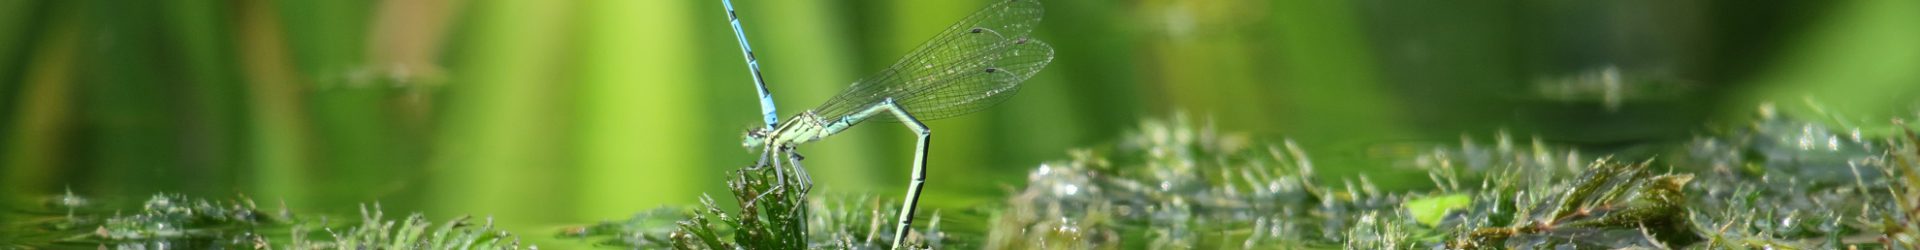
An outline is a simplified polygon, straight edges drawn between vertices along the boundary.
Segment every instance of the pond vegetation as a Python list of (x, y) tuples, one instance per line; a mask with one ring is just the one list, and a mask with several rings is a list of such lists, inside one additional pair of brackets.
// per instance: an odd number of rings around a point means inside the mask
[[(1426, 148), (1397, 161), (1430, 174), (1430, 188), (1386, 191), (1367, 177), (1331, 179), (1316, 175), (1314, 162), (1309, 151), (1287, 140), (1265, 141), (1215, 129), (1206, 122), (1184, 117), (1143, 121), (1115, 144), (1074, 150), (1061, 160), (1041, 164), (1028, 172), (1026, 186), (1012, 189), (1001, 202), (961, 211), (929, 211), (909, 240), (916, 248), (1056, 249), (1221, 248), (1260, 249), (1403, 249), (1426, 248), (1491, 249), (1820, 249), (1920, 247), (1914, 216), (1920, 209), (1920, 190), (1910, 184), (1920, 180), (1920, 137), (1902, 123), (1894, 133), (1872, 133), (1850, 128), (1834, 128), (1766, 112), (1744, 126), (1714, 130), (1689, 141), (1597, 154), (1501, 134), (1488, 139), (1465, 135), (1459, 144)], [(389, 219), (378, 203), (362, 206), (359, 218), (303, 214), (283, 208), (264, 208), (248, 197), (208, 199), (158, 193), (136, 208), (110, 208), (84, 197), (69, 193), (13, 204), (1, 238), (9, 247), (218, 248), (367, 249), (506, 249), (529, 248), (518, 235), (493, 228), (494, 218), (461, 217), (434, 222), (419, 213)], [(742, 207), (724, 207), (709, 196), (699, 206), (672, 206), (636, 213), (634, 217), (530, 234), (591, 241), (603, 247), (705, 249), (887, 249), (896, 200), (885, 197), (770, 188), (781, 180), (771, 168), (732, 171), (725, 183)]]

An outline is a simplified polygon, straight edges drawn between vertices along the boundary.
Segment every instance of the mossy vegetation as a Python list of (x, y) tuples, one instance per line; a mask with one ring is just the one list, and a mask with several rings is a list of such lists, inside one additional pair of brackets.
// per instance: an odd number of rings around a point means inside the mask
[[(735, 170), (727, 184), (742, 207), (729, 211), (718, 206), (711, 197), (702, 197), (702, 206), (685, 210), (666, 208), (641, 213), (624, 221), (603, 222), (594, 225), (570, 228), (561, 233), (562, 237), (594, 238), (599, 245), (648, 249), (889, 249), (896, 216), (896, 201), (868, 196), (850, 197), (829, 195), (823, 198), (809, 198), (803, 183), (796, 178), (777, 178), (774, 168), (761, 168), (757, 170)], [(916, 248), (939, 248), (944, 246), (939, 215), (935, 214), (932, 219), (919, 222), (915, 231), (908, 239), (908, 246)], [(778, 181), (786, 181), (786, 188), (775, 188)]]
[[(1462, 249), (1822, 249), (1915, 247), (1913, 187), (1920, 138), (1908, 129), (1884, 138), (1867, 137), (1855, 129), (1837, 129), (1765, 112), (1753, 122), (1736, 128), (1715, 130), (1688, 141), (1595, 153), (1539, 141), (1519, 142), (1502, 133), (1487, 141), (1465, 136), (1459, 144), (1423, 149), (1398, 163), (1429, 173), (1431, 186), (1409, 191), (1388, 192), (1364, 175), (1325, 184), (1306, 149), (1288, 141), (1267, 144), (1245, 136), (1222, 133), (1186, 118), (1146, 121), (1115, 145), (1072, 151), (1066, 160), (1042, 164), (1028, 173), (1027, 185), (987, 210), (984, 232), (934, 233), (941, 236), (917, 246), (1000, 249), (1415, 249), (1445, 248)], [(794, 232), (762, 227), (800, 222), (792, 218), (780, 220), (709, 219), (760, 216), (767, 208), (749, 209), (733, 217), (709, 203), (696, 213), (652, 212), (624, 222), (602, 223), (577, 236), (606, 238), (609, 245), (717, 249), (784, 244), (728, 232), (747, 230)], [(884, 248), (872, 233), (882, 233), (891, 203), (865, 197), (854, 199), (818, 199), (809, 204), (813, 212), (802, 228), (809, 248), (848, 249)], [(734, 186), (736, 198), (748, 198), (766, 185), (738, 185), (772, 178), (765, 173), (737, 172)], [(798, 201), (784, 200), (769, 207), (788, 206)], [(665, 220), (681, 220), (674, 227), (659, 223)]]
[(78, 248), (89, 247), (121, 249), (523, 249), (516, 236), (493, 228), (491, 217), (479, 223), (466, 215), (438, 224), (417, 213), (400, 220), (387, 219), (377, 204), (370, 208), (363, 206), (358, 222), (337, 223), (329, 217), (297, 215), (284, 208), (270, 211), (262, 210), (251, 198), (241, 197), (225, 200), (195, 199), (173, 194), (158, 194), (146, 200), (141, 207), (130, 211), (101, 207), (87, 199), (69, 193), (52, 198), (36, 207), (21, 209), (29, 212), (10, 214), (4, 228), (0, 228), (0, 239), (7, 240), (0, 248)]
[[(1289, 141), (1267, 142), (1219, 131), (1185, 117), (1145, 121), (1112, 145), (1074, 150), (1063, 160), (1044, 163), (1028, 172), (1025, 186), (1011, 189), (1005, 201), (966, 211), (925, 211), (910, 240), (913, 248), (1059, 249), (1434, 249), (1777, 249), (1920, 248), (1915, 217), (1920, 208), (1920, 172), (1920, 137), (1904, 122), (1891, 134), (1832, 127), (1765, 113), (1740, 127), (1712, 130), (1692, 140), (1606, 152), (1591, 152), (1535, 140), (1523, 143), (1501, 133), (1486, 141), (1465, 135), (1459, 144), (1419, 149), (1395, 164), (1427, 172), (1431, 182), (1409, 190), (1388, 191), (1366, 176), (1331, 178), (1317, 175), (1311, 152)], [(262, 210), (251, 199), (204, 200), (157, 194), (136, 211), (121, 213), (68, 193), (48, 199), (6, 225), (8, 246), (56, 246), (331, 249), (520, 248), (518, 238), (465, 216), (438, 224), (417, 213), (398, 220), (385, 218), (377, 204), (363, 209), (357, 223), (333, 223), (323, 216), (296, 215), (284, 209)], [(797, 178), (780, 178), (772, 168), (733, 171), (726, 183), (740, 207), (723, 207), (709, 196), (699, 206), (645, 210), (628, 219), (567, 228), (557, 237), (587, 240), (608, 247), (658, 249), (888, 249), (897, 201), (875, 196), (809, 193)], [(964, 230), (945, 229), (943, 218), (960, 217)]]

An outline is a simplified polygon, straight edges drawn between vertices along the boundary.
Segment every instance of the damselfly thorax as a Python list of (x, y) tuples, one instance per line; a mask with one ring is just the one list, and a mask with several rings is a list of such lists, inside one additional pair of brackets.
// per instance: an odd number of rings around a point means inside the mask
[(785, 148), (809, 142), (818, 141), (852, 125), (842, 119), (831, 121), (822, 118), (813, 112), (809, 111), (791, 117), (777, 125), (773, 130), (767, 131), (759, 129), (749, 132), (743, 146), (750, 150), (766, 147)]

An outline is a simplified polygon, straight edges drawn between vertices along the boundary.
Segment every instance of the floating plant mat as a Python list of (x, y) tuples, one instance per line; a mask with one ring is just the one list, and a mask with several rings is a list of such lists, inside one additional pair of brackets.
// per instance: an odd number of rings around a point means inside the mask
[[(1243, 136), (1224, 134), (1182, 118), (1146, 121), (1115, 145), (1072, 151), (1066, 160), (1042, 164), (1029, 172), (1026, 186), (1012, 190), (1004, 202), (958, 215), (982, 214), (983, 232), (942, 230), (936, 221), (916, 230), (916, 246), (970, 249), (1448, 249), (1777, 249), (1914, 248), (1920, 239), (1913, 217), (1920, 197), (1911, 183), (1919, 181), (1920, 151), (1912, 131), (1872, 139), (1853, 129), (1836, 129), (1766, 114), (1747, 126), (1720, 130), (1670, 145), (1650, 145), (1615, 154), (1588, 153), (1542, 142), (1518, 143), (1503, 134), (1488, 142), (1465, 139), (1458, 145), (1431, 147), (1400, 161), (1430, 174), (1429, 188), (1408, 192), (1385, 192), (1364, 176), (1334, 183), (1319, 183), (1308, 151), (1288, 141), (1262, 143)], [(617, 247), (723, 249), (737, 246), (842, 249), (884, 249), (892, 211), (891, 201), (868, 197), (834, 197), (801, 201), (788, 196), (770, 206), (815, 211), (809, 215), (769, 218), (765, 207), (734, 216), (708, 202), (704, 207), (649, 211), (630, 219), (575, 228), (566, 234)], [(735, 198), (744, 200), (764, 190), (769, 173), (735, 172)], [(769, 230), (760, 227), (777, 227), (804, 233), (805, 246), (781, 243), (737, 232)]]
[[(1329, 181), (1316, 175), (1316, 166), (1309, 151), (1288, 141), (1266, 142), (1214, 130), (1183, 118), (1146, 121), (1111, 145), (1072, 151), (1062, 160), (1041, 164), (1029, 171), (1025, 186), (1012, 188), (1004, 201), (961, 211), (929, 211), (915, 226), (909, 245), (919, 248), (994, 249), (1622, 249), (1913, 249), (1920, 246), (1920, 231), (1913, 217), (1920, 212), (1920, 154), (1919, 137), (1908, 129), (1882, 136), (1769, 115), (1743, 126), (1713, 130), (1690, 140), (1637, 148), (1631, 152), (1595, 153), (1539, 141), (1519, 142), (1501, 134), (1489, 140), (1464, 139), (1458, 144), (1425, 148), (1399, 158), (1398, 164), (1427, 172), (1430, 180), (1414, 191), (1385, 191), (1365, 176)], [(158, 194), (139, 208), (103, 208), (71, 194), (54, 196), (29, 205), (11, 204), (0, 238), (3, 247), (228, 248), (357, 249), (519, 248), (517, 237), (489, 227), (489, 220), (468, 218), (434, 222), (419, 215), (386, 219), (375, 204), (357, 218), (331, 221), (281, 210), (263, 210), (247, 199), (205, 200)], [(887, 249), (898, 202), (882, 196), (810, 194), (803, 188), (774, 189), (780, 180), (799, 184), (764, 168), (760, 171), (734, 170), (726, 182), (733, 192), (727, 196), (749, 206), (722, 208), (709, 196), (699, 206), (674, 206), (639, 212), (634, 217), (566, 228), (556, 237), (589, 241), (608, 248), (751, 249)]]
[(172, 194), (156, 194), (137, 208), (103, 208), (85, 198), (70, 193), (49, 198), (36, 205), (20, 206), (3, 216), (8, 220), (0, 230), (0, 248), (196, 249), (521, 249), (518, 239), (510, 233), (493, 229), (491, 218), (478, 221), (468, 216), (442, 222), (428, 221), (421, 213), (399, 218), (386, 218), (377, 204), (370, 208), (363, 206), (359, 218), (330, 219), (323, 216), (296, 215), (286, 209), (262, 210), (251, 199), (242, 197), (225, 200), (196, 199)]

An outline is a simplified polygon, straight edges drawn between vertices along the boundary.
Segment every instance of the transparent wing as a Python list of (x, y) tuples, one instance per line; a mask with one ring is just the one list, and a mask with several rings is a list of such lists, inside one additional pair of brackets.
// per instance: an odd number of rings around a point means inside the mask
[(1005, 100), (1018, 90), (1019, 84), (1046, 66), (1053, 58), (1053, 49), (1046, 43), (1027, 37), (1042, 17), (1042, 8), (1037, 0), (1009, 0), (996, 3), (965, 18), (912, 51), (890, 67), (861, 80), (813, 111), (823, 117), (836, 118), (853, 114), (890, 98), (921, 120), (948, 118), (985, 109)]

